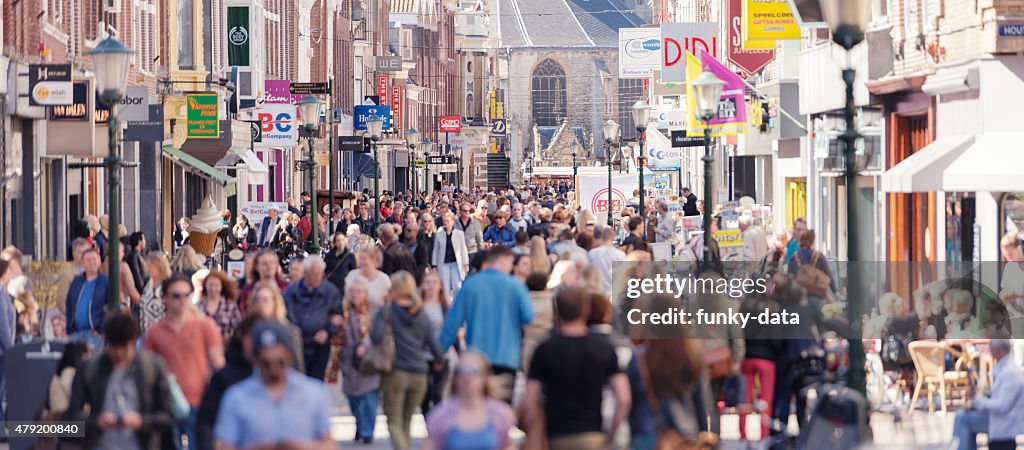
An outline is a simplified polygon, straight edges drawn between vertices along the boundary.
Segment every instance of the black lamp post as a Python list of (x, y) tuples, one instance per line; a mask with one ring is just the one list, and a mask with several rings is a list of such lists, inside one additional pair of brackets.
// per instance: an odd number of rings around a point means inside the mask
[(296, 165), (299, 170), (308, 172), (311, 198), (310, 213), (310, 237), (308, 245), (308, 252), (312, 255), (319, 255), (321, 249), (318, 236), (319, 216), (317, 189), (315, 184), (316, 166), (314, 158), (314, 135), (319, 125), (320, 110), (323, 103), (312, 95), (306, 95), (296, 104), (303, 119), (303, 128), (308, 134), (308, 144), (309, 152), (307, 161), (297, 161)]
[(110, 108), (108, 123), (108, 154), (106, 158), (107, 174), (109, 229), (113, 235), (109, 236), (107, 254), (109, 269), (109, 279), (107, 291), (107, 310), (120, 310), (119, 279), (120, 267), (118, 231), (120, 227), (119, 211), (120, 207), (119, 196), (120, 171), (122, 164), (117, 148), (118, 124), (115, 105), (120, 101), (126, 88), (130, 59), (134, 51), (112, 37), (108, 37), (99, 43), (92, 51), (88, 52), (92, 59), (95, 75), (95, 86), (100, 102)]
[(413, 198), (415, 199), (416, 193), (415, 160), (415, 151), (417, 144), (418, 131), (414, 128), (409, 128), (406, 132), (406, 139), (410, 157), (412, 160), (412, 167), (410, 171), (412, 180), (411, 181), (411, 189)]
[(610, 118), (603, 126), (603, 133), (605, 138), (606, 154), (606, 162), (608, 170), (608, 192), (607, 215), (608, 213), (607, 224), (610, 227), (614, 227), (613, 211), (612, 156), (611, 152), (614, 145), (618, 138), (618, 134), (620, 130), (620, 125)]
[(574, 180), (574, 185), (576, 182), (576, 177), (578, 174), (577, 154), (574, 150), (571, 154), (572, 159), (572, 163)]
[[(856, 223), (856, 214), (859, 209), (859, 199), (856, 193), (857, 166), (856, 161), (856, 142), (860, 137), (855, 126), (854, 82), (856, 78), (856, 68), (848, 67), (841, 72), (846, 88), (844, 116), (845, 122), (845, 130), (839, 138), (844, 143), (846, 192), (847, 202), (847, 307), (851, 337), (849, 344), (850, 367), (848, 371), (847, 384), (851, 389), (866, 395), (866, 387), (865, 354), (861, 338), (862, 326), (860, 319), (865, 310), (859, 264), (861, 260), (859, 245), (859, 231)], [(834, 41), (848, 51), (864, 40), (864, 31), (871, 19), (871, 0), (819, 0), (822, 13), (832, 32)]]
[(375, 114), (369, 117), (366, 121), (367, 129), (370, 135), (372, 154), (373, 152), (375, 170), (374, 185), (374, 233), (376, 233), (376, 229), (380, 222), (380, 203), (379, 182), (381, 175), (379, 157), (377, 150), (377, 142), (381, 139), (381, 135), (383, 126), (383, 118)]
[(424, 154), (425, 166), (424, 187), (424, 191), (425, 195), (429, 195), (433, 185), (432, 179), (430, 177), (429, 167), (430, 167), (429, 159), (430, 155), (430, 146), (432, 143), (430, 140), (425, 138), (421, 144)]
[(712, 202), (713, 164), (714, 159), (711, 150), (711, 130), (709, 121), (717, 116), (721, 91), (725, 83), (709, 71), (704, 71), (699, 77), (691, 82), (695, 92), (697, 107), (697, 115), (706, 125), (704, 132), (704, 155), (702, 159), (704, 166), (704, 210), (702, 214), (704, 233), (704, 248), (703, 263), (705, 268), (713, 267), (712, 263), (711, 244), (712, 239), (710, 206)]
[(647, 219), (645, 213), (645, 200), (644, 169), (646, 165), (645, 151), (644, 146), (645, 142), (644, 138), (644, 134), (649, 120), (651, 107), (645, 100), (641, 99), (634, 103), (632, 107), (632, 113), (635, 126), (638, 133), (639, 147), (640, 155), (637, 161), (639, 176), (639, 192), (640, 198), (639, 210), (645, 237), (647, 230)]

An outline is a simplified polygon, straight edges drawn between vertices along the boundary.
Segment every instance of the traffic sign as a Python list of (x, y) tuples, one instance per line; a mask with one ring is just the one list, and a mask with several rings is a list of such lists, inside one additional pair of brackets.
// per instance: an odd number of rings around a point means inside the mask
[(330, 94), (330, 86), (328, 82), (312, 82), (296, 83), (294, 82), (289, 85), (289, 93), (295, 95), (305, 95), (326, 94)]
[(507, 123), (505, 119), (494, 119), (491, 125), (490, 136), (505, 136), (507, 131)]

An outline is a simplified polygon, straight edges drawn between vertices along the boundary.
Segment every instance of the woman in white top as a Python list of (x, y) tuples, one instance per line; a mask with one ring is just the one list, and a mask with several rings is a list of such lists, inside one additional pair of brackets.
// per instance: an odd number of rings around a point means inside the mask
[(379, 270), (382, 260), (382, 256), (380, 250), (375, 245), (369, 244), (364, 245), (360, 245), (356, 252), (356, 257), (357, 269), (352, 271), (346, 276), (345, 281), (346, 285), (356, 281), (360, 280), (366, 284), (370, 302), (378, 306), (382, 306), (387, 295), (391, 287), (391, 282), (390, 277), (383, 272)]

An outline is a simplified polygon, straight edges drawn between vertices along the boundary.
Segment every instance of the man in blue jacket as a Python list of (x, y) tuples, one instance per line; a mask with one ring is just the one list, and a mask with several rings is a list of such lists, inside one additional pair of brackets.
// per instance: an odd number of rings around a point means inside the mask
[(98, 351), (102, 346), (103, 341), (101, 335), (105, 318), (106, 294), (108, 283), (107, 277), (99, 272), (101, 263), (100, 256), (96, 249), (87, 249), (82, 255), (83, 273), (75, 277), (71, 284), (66, 301), (66, 331), (72, 340), (84, 341), (92, 345), (93, 351)]
[(467, 345), (485, 354), (491, 362), (493, 376), (499, 379), (501, 390), (498, 397), (511, 404), (515, 375), (520, 365), (521, 340), (522, 326), (533, 321), (534, 311), (526, 286), (510, 275), (514, 260), (514, 253), (507, 247), (499, 246), (490, 249), (482, 271), (466, 279), (445, 319), (440, 338), (441, 349), (447, 349), (455, 342), (458, 329), (465, 323)]
[(508, 218), (507, 213), (499, 211), (494, 217), (494, 223), (488, 227), (483, 236), (484, 241), (492, 244), (499, 245), (510, 248), (515, 246), (515, 230), (508, 223)]

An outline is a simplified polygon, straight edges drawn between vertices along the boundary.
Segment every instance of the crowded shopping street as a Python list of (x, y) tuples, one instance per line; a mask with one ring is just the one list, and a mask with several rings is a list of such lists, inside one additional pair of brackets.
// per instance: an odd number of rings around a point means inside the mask
[(351, 448), (406, 450), (623, 450), (1024, 449), (1024, 140), (1017, 106), (1024, 101), (1024, 2), (1015, 0), (354, 0), (3, 0), (0, 24), (0, 450), (299, 450)]

